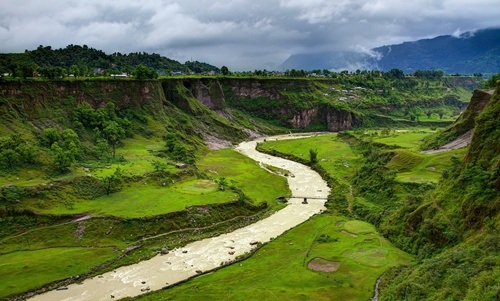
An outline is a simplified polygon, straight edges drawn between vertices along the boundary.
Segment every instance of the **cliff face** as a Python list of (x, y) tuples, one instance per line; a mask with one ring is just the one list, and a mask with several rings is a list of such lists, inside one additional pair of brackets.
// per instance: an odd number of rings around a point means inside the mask
[[(482, 97), (475, 100), (471, 100), (472, 109), (471, 119), (473, 115), (475, 122), (475, 129), (465, 161), (467, 163), (471, 163), (479, 165), (484, 168), (494, 171), (498, 174), (500, 166), (500, 115), (500, 81), (492, 95), (485, 92), (481, 93)], [(496, 178), (496, 187), (498, 191), (500, 188), (500, 178)]]
[[(112, 102), (120, 109), (142, 110), (149, 114), (157, 115), (174, 106), (193, 116), (202, 116), (206, 110), (215, 111), (225, 116), (227, 108), (235, 108), (285, 127), (310, 130), (333, 131), (343, 131), (356, 127), (367, 121), (357, 113), (350, 111), (347, 106), (337, 106), (331, 103), (332, 97), (327, 95), (338, 82), (330, 80), (267, 78), (263, 79), (241, 78), (171, 78), (158, 81), (113, 80), (65, 81), (18, 81), (11, 81), (0, 82), (0, 96), (12, 99), (11, 106), (31, 119), (53, 117), (47, 109), (56, 106), (74, 107), (86, 101), (95, 108), (104, 106), (108, 102)], [(445, 99), (440, 101), (429, 101), (429, 104), (422, 104), (424, 107), (445, 104)], [(387, 108), (383, 107), (377, 110), (382, 111)]]
[[(305, 79), (227, 79), (222, 81), (227, 101), (230, 106), (252, 113), (257, 116), (277, 121), (283, 126), (301, 129), (312, 128), (316, 130), (339, 131), (350, 129), (359, 125), (357, 118), (354, 113), (343, 110), (338, 110), (322, 103), (318, 99), (325, 93), (317, 87), (314, 80)], [(327, 81), (323, 81), (322, 84), (331, 84)]]
[(425, 139), (423, 149), (436, 149), (455, 140), (469, 132), (474, 130), (476, 124), (475, 122), (477, 118), (488, 104), (492, 95), (493, 91), (475, 90), (467, 107), (461, 114), (457, 120), (447, 128), (441, 132), (428, 137)]
[(343, 131), (351, 129), (351, 128), (359, 126), (359, 123), (357, 119), (356, 115), (351, 112), (342, 110), (331, 110), (326, 113), (326, 120), (328, 131), (335, 132)]
[[(166, 103), (160, 82), (155, 81), (49, 81), (45, 82), (9, 81), (0, 82), (0, 114), (3, 120), (13, 120), (18, 117), (38, 128), (43, 128), (58, 123), (67, 123), (70, 119), (71, 111), (83, 102), (87, 102), (94, 108), (102, 107), (112, 101), (119, 110), (135, 110), (155, 116), (161, 113)], [(6, 116), (13, 116), (7, 119)]]

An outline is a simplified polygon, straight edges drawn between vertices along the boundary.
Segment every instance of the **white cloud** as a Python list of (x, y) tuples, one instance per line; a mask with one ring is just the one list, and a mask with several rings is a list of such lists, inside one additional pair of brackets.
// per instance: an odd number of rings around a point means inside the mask
[(82, 0), (0, 0), (0, 52), (20, 52), (42, 45), (58, 48), (71, 44), (87, 45), (111, 53), (117, 51), (124, 53), (136, 51), (156, 52), (181, 61), (193, 59), (206, 61), (219, 66), (226, 65), (232, 69), (253, 69), (262, 68), (272, 62), (279, 64), (290, 55), (296, 53), (311, 53), (336, 50), (365, 49), (412, 40), (480, 28), (500, 26), (500, 6), (496, 0), (428, 0), (401, 1), (397, 0), (182, 0)]

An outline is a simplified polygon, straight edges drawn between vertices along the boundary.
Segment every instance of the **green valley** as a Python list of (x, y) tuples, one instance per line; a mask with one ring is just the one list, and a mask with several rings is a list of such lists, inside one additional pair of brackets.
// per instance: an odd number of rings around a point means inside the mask
[[(258, 300), (286, 299), (297, 300), (367, 300), (375, 294), (375, 284), (380, 277), (380, 300), (480, 300), (494, 300), (498, 297), (499, 261), (499, 110), (500, 87), (493, 91), (474, 90), (482, 84), (469, 77), (424, 78), (392, 72), (333, 73), (326, 77), (247, 76), (161, 77), (154, 79), (119, 79), (81, 77), (68, 79), (0, 78), (0, 299), (18, 300), (93, 278), (126, 265), (136, 263), (210, 237), (215, 237), (258, 222), (286, 206), (286, 199), (292, 195), (286, 179), (300, 178), (283, 167), (260, 164), (234, 149), (240, 142), (266, 136), (266, 140), (256, 146), (259, 151), (308, 165), (321, 175), (331, 189), (325, 211), (263, 245), (256, 243), (257, 250), (234, 259), (234, 263), (210, 272), (156, 292), (148, 292), (137, 300)], [(275, 141), (272, 135), (314, 132), (311, 137)], [(463, 148), (438, 149), (470, 132)]]

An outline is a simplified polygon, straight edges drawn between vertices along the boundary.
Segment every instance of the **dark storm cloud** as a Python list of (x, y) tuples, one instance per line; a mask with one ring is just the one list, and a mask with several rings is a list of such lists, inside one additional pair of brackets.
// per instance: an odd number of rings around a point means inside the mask
[(308, 0), (186, 0), (182, 1), (158, 0), (137, 0), (133, 1), (93, 0), (80, 1), (72, 0), (0, 0), (0, 52), (20, 52), (42, 45), (58, 48), (71, 44), (87, 45), (111, 53), (117, 51), (124, 53), (136, 51), (156, 52), (181, 61), (192, 60), (206, 61), (219, 66), (226, 65), (233, 69), (271, 68), (292, 54), (339, 50), (365, 50), (378, 46), (461, 31), (500, 26), (500, 7), (497, 0), (421, 0), (411, 1), (389, 0)]

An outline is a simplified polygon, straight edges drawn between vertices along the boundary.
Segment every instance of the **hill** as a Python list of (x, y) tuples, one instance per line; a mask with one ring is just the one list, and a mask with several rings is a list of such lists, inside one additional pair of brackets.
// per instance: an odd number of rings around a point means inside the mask
[(36, 50), (27, 50), (23, 53), (10, 54), (0, 53), (0, 73), (10, 73), (16, 76), (31, 77), (33, 72), (43, 68), (64, 68), (63, 74), (71, 74), (74, 76), (87, 76), (96, 73), (100, 74), (104, 73), (108, 74), (131, 73), (137, 66), (142, 65), (154, 70), (162, 74), (169, 74), (173, 72), (185, 72), (200, 73), (213, 71), (214, 72), (220, 72), (219, 68), (206, 63), (195, 61), (189, 61), (183, 64), (179, 62), (160, 55), (155, 53), (140, 52), (125, 54), (118, 52), (111, 54), (107, 54), (102, 51), (87, 46), (69, 45), (66, 48), (54, 49), (50, 46), (45, 46), (40, 45)]
[(388, 274), (382, 285), (381, 300), (499, 300), (498, 282), (500, 269), (500, 251), (499, 222), (500, 208), (499, 151), (500, 127), (498, 121), (500, 110), (500, 83), (496, 89), (489, 102), (475, 120), (475, 130), (463, 163), (456, 159), (453, 167), (443, 176), (435, 190), (410, 206), (404, 206), (395, 214), (388, 218), (383, 231), (387, 234), (398, 237), (396, 241), (419, 250), (434, 250), (435, 255), (408, 267), (395, 269)]
[(418, 70), (442, 70), (447, 74), (471, 74), (475, 73), (492, 74), (497, 73), (500, 68), (500, 29), (493, 28), (464, 33), (458, 36), (446, 35), (429, 39), (425, 39), (394, 45), (383, 46), (372, 49), (367, 53), (345, 52), (329, 52), (310, 54), (298, 54), (290, 56), (282, 65), (282, 69), (302, 69), (307, 70), (322, 69), (349, 70), (353, 71), (357, 69), (364, 70), (377, 70), (388, 71), (394, 68), (400, 69), (407, 73), (412, 73)]
[[(86, 78), (59, 80), (33, 79), (1, 79), (0, 87), (0, 258), (13, 264), (0, 267), (2, 283), (0, 298), (50, 285), (54, 288), (67, 283), (153, 256), (165, 248), (172, 249), (201, 238), (216, 235), (252, 223), (282, 206), (276, 199), (288, 195), (284, 178), (262, 171), (258, 165), (229, 149), (215, 150), (260, 135), (298, 131), (342, 131), (362, 127), (361, 136), (372, 127), (425, 125), (430, 126), (448, 125), (466, 104), (458, 99), (471, 81), (446, 78), (408, 78), (396, 73), (361, 72), (357, 74), (342, 74), (335, 78), (289, 78), (185, 77), (150, 80)], [(433, 254), (456, 243), (454, 232), (444, 237), (424, 232), (429, 229), (439, 232), (443, 220), (415, 232), (408, 242), (403, 238), (404, 221), (393, 211), (387, 211), (396, 223), (384, 225), (385, 209), (374, 205), (365, 210), (364, 203), (354, 205), (353, 210), (376, 225), (403, 249), (422, 248), (424, 254)], [(468, 218), (474, 211), (483, 214), (481, 221), (470, 220), (479, 227), (491, 223), (490, 207), (481, 208), (490, 195), (486, 195), (464, 209)], [(381, 175), (368, 168), (385, 168), (384, 162), (391, 153), (373, 155), (362, 170), (366, 176)], [(372, 183), (360, 176), (351, 194), (363, 189), (374, 194), (378, 190), (370, 188)], [(345, 165), (343, 161), (320, 161), (333, 170)], [(362, 236), (356, 243), (376, 245), (379, 239)], [(484, 175), (482, 171), (467, 189), (477, 188)], [(384, 200), (392, 201), (394, 189), (383, 190)], [(493, 125), (486, 117), (483, 132), (487, 136)], [(488, 163), (492, 153), (475, 148)], [(83, 250), (92, 261), (82, 262), (79, 254)], [(423, 207), (415, 216), (423, 212), (425, 218), (435, 218)], [(24, 258), (44, 258), (26, 264)], [(407, 155), (402, 161), (419, 163)], [(381, 177), (379, 182), (389, 185), (393, 182)], [(351, 146), (342, 142), (344, 155)], [(306, 155), (311, 146), (307, 144), (301, 153)], [(56, 273), (43, 273), (47, 266)], [(344, 176), (351, 176), (354, 170), (349, 170)], [(420, 220), (416, 219), (413, 225), (420, 226)], [(435, 242), (443, 243), (435, 247), (431, 244)]]

